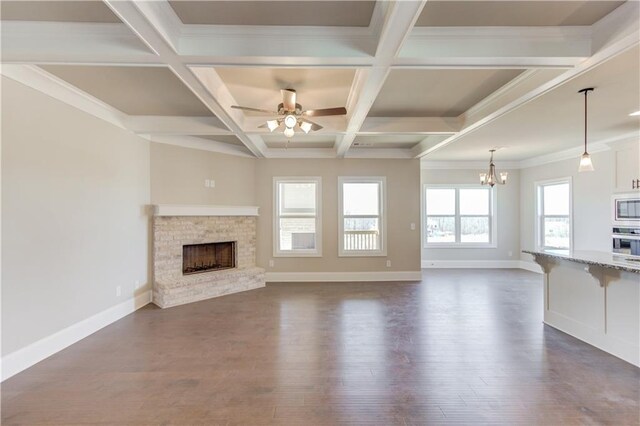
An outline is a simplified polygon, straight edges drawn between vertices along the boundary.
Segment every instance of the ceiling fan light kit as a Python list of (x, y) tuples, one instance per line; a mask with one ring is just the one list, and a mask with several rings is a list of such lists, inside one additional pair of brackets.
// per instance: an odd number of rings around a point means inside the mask
[(277, 111), (233, 105), (232, 108), (261, 113), (276, 115), (280, 117), (266, 121), (260, 128), (268, 128), (271, 133), (279, 128), (282, 123), (284, 126), (283, 135), (289, 139), (295, 135), (295, 130), (296, 126), (305, 133), (322, 129), (322, 126), (306, 118), (307, 117), (345, 115), (347, 110), (343, 107), (319, 109), (315, 110), (303, 110), (301, 105), (295, 102), (297, 95), (295, 90), (291, 89), (283, 89), (281, 92), (283, 102), (277, 105)]
[(587, 101), (588, 93), (594, 90), (594, 88), (584, 88), (577, 93), (584, 93), (584, 152), (580, 159), (579, 167), (578, 172), (587, 172), (594, 171), (594, 169), (590, 154), (588, 153), (587, 146)]
[(500, 178), (498, 179), (495, 166), (493, 160), (493, 156), (496, 149), (491, 149), (489, 152), (491, 153), (488, 173), (480, 173), (480, 181), (481, 185), (488, 185), (492, 187), (497, 184), (505, 185), (507, 182), (508, 172), (500, 172)]

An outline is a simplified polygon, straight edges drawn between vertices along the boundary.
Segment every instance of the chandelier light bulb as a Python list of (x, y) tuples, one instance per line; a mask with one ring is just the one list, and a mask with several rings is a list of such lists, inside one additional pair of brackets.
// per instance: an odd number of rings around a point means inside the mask
[(284, 130), (284, 133), (285, 137), (290, 138), (292, 138), (294, 135), (295, 133), (293, 129), (294, 128), (288, 127)]
[(293, 129), (293, 128), (297, 123), (296, 117), (294, 115), (288, 114), (284, 119), (285, 126), (288, 128)]
[(502, 184), (506, 184), (508, 176), (508, 172), (501, 172), (500, 175), (500, 177)]

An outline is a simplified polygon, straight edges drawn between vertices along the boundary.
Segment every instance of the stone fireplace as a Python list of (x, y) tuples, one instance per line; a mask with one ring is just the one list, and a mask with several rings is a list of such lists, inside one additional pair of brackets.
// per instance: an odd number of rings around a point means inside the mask
[(165, 308), (265, 286), (264, 270), (255, 265), (257, 207), (178, 206), (160, 205), (155, 207), (153, 226), (153, 302), (160, 307)]

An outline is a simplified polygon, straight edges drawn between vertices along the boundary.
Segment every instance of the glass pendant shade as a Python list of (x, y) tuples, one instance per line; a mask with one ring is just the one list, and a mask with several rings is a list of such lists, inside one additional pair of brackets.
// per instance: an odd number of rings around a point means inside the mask
[(312, 124), (307, 122), (302, 122), (300, 123), (300, 127), (305, 133), (309, 133), (310, 129), (311, 131)]
[(289, 138), (293, 137), (295, 133), (293, 129), (294, 128), (287, 127), (284, 131), (284, 136), (288, 138)]
[(581, 156), (579, 167), (579, 172), (587, 172), (594, 171), (594, 169), (592, 161), (590, 156), (591, 155), (586, 152)]
[(506, 184), (508, 176), (508, 172), (501, 172), (500, 175), (500, 177), (502, 184)]
[(266, 123), (268, 128), (272, 133), (279, 125), (279, 124), (277, 120), (270, 120)]

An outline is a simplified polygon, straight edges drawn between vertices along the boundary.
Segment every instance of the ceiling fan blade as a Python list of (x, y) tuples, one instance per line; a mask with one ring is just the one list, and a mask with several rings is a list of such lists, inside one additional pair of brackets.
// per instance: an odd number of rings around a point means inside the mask
[(311, 110), (303, 111), (302, 115), (313, 117), (325, 116), (344, 115), (347, 113), (346, 109), (343, 107), (337, 107), (335, 108), (331, 108)]
[(283, 105), (285, 110), (290, 111), (295, 111), (296, 109), (296, 94), (295, 90), (291, 89), (282, 89), (281, 92), (283, 100)]
[(306, 122), (307, 122), (312, 125), (311, 130), (311, 131), (315, 131), (319, 130), (323, 128), (324, 127), (320, 125), (305, 118), (305, 119), (301, 121)]
[(278, 115), (278, 112), (269, 110), (255, 108), (240, 106), (232, 105), (231, 108), (236, 109), (240, 109), (240, 110), (256, 112), (265, 113), (273, 115)]

